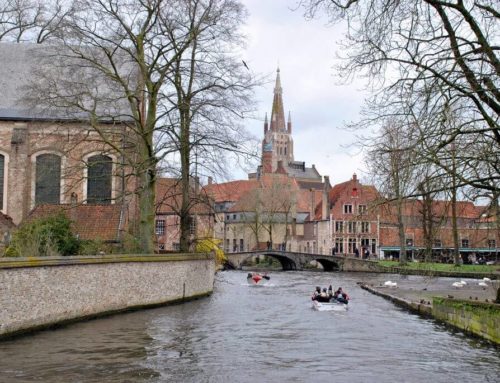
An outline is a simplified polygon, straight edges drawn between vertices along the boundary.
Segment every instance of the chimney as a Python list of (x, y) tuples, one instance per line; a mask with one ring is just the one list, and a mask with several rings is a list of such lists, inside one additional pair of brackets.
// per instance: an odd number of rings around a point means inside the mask
[(283, 174), (287, 174), (287, 172), (283, 165), (283, 161), (281, 160), (279, 160), (277, 164), (277, 168), (275, 173)]
[(262, 173), (272, 173), (272, 152), (267, 151), (263, 153), (262, 158)]
[(315, 193), (314, 189), (311, 188), (310, 190), (311, 198), (310, 215), (310, 221), (312, 221), (314, 220), (315, 212)]
[(213, 179), (210, 175), (208, 178), (208, 185), (212, 185), (213, 181)]
[(331, 188), (331, 184), (330, 183), (329, 176), (326, 176), (325, 174), (324, 179), (324, 187), (328, 192)]
[(195, 189), (195, 194), (197, 197), (199, 193), (199, 189), (200, 181), (198, 176), (196, 176), (194, 177)]
[(322, 220), (326, 220), (328, 216), (328, 210), (329, 206), (328, 199), (328, 192), (326, 188), (327, 187), (325, 187), (322, 192), (322, 205), (321, 218)]

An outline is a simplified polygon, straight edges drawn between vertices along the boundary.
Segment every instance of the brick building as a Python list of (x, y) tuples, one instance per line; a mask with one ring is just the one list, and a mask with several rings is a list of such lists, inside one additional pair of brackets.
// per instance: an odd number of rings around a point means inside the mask
[[(305, 223), (306, 238), (311, 242), (316, 241), (312, 252), (327, 253), (350, 256), (362, 256), (366, 255), (384, 258), (390, 257), (398, 258), (400, 250), (396, 208), (395, 203), (385, 201), (374, 186), (361, 184), (355, 173), (351, 180), (333, 186), (329, 193), (328, 204), (328, 216), (324, 211), (324, 200), (316, 206), (314, 219)], [(454, 245), (453, 238), (451, 205), (449, 201), (435, 200), (430, 202), (426, 219), (423, 200), (413, 199), (403, 202), (403, 219), (405, 230), (405, 245), (410, 258), (423, 258), (425, 254), (437, 260), (451, 260)], [(494, 213), (489, 211), (483, 206), (475, 206), (472, 202), (457, 202), (457, 217), (460, 254), (465, 262), (478, 260), (481, 256), (488, 259), (498, 259), (499, 228)]]
[[(125, 173), (129, 173), (122, 163), (119, 154), (90, 127), (83, 116), (30, 106), (25, 100), (29, 90), (28, 86), (37, 80), (41, 64), (40, 55), (47, 48), (40, 45), (0, 43), (0, 87), (2, 94), (0, 101), (0, 210), (18, 224), (37, 206), (47, 204), (65, 206), (69, 208), (83, 204), (97, 206), (94, 210), (96, 214), (103, 209), (98, 206), (107, 205), (117, 205), (111, 210), (120, 212), (117, 231), (124, 229), (132, 210), (134, 198), (125, 195), (131, 195), (134, 188), (134, 180), (125, 178)], [(107, 131), (116, 140), (112, 143), (118, 146), (126, 133), (126, 125), (119, 120), (112, 118), (100, 121), (103, 130)], [(93, 217), (93, 214), (77, 214), (80, 224), (84, 224), (83, 216)], [(87, 212), (92, 208), (86, 207)]]
[[(182, 199), (180, 183), (179, 179), (169, 178), (158, 178), (156, 184), (156, 193), (155, 238), (156, 246), (159, 251), (178, 251), (180, 248), (180, 218), (179, 214)], [(193, 179), (190, 192), (191, 197), (190, 218), (190, 239), (193, 244), (198, 239), (214, 237), (215, 214), (213, 207), (213, 202), (209, 197), (204, 189), (201, 188), (197, 179)]]

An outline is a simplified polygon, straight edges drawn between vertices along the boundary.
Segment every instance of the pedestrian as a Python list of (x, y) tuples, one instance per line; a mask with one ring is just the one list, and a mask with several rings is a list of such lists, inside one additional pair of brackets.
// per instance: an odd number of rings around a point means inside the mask
[(364, 253), (364, 257), (365, 259), (369, 259), (370, 255), (370, 250), (369, 252), (368, 248), (365, 248)]

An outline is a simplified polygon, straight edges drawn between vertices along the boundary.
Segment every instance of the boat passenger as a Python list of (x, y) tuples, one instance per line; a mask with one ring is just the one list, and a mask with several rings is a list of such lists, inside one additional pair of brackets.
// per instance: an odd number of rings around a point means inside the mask
[(349, 298), (349, 296), (343, 291), (341, 287), (339, 287), (338, 290), (336, 290), (333, 296), (333, 298), (337, 301), (341, 303), (348, 304)]
[(312, 296), (312, 300), (317, 300), (317, 297), (319, 297), (321, 293), (321, 288), (318, 286), (316, 286), (315, 290)]

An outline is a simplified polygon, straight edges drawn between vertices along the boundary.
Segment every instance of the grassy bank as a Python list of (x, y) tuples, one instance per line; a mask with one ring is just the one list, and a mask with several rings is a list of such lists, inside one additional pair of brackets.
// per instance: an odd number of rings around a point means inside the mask
[(456, 266), (452, 264), (438, 263), (408, 262), (405, 266), (400, 265), (400, 263), (396, 261), (378, 261), (379, 265), (383, 267), (390, 268), (400, 268), (404, 270), (429, 271), (444, 272), (471, 273), (493, 273), (500, 272), (500, 266), (496, 265), (464, 265)]

